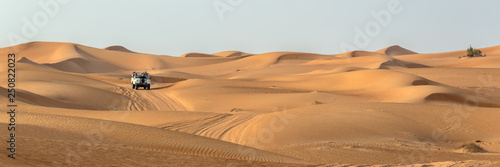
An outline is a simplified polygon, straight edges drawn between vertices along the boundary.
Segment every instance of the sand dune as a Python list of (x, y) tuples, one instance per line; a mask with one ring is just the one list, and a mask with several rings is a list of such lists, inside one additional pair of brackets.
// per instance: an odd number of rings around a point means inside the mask
[(107, 50), (118, 51), (122, 52), (137, 53), (135, 52), (134, 52), (122, 46), (116, 45), (114, 46), (110, 46), (103, 49)]
[[(107, 147), (125, 146), (127, 148), (142, 150), (149, 150), (160, 153), (164, 152), (174, 154), (178, 156), (186, 155), (195, 156), (210, 157), (231, 159), (291, 163), (303, 163), (299, 160), (269, 152), (238, 145), (178, 132), (143, 126), (90, 119), (40, 114), (23, 113), (18, 115), (27, 119), (19, 122), (26, 127), (22, 131), (18, 132), (23, 134), (22, 139), (31, 143), (46, 144), (43, 142), (57, 141), (61, 141), (80, 144), (84, 141), (89, 152), (88, 159), (98, 155), (92, 154), (94, 148), (88, 148), (89, 146), (96, 147), (102, 146)], [(243, 152), (237, 150), (253, 150), (252, 154)], [(81, 132), (88, 132), (87, 134), (75, 135)], [(42, 139), (45, 141), (38, 141), (33, 139)], [(180, 159), (189, 159), (186, 156)], [(26, 159), (31, 159), (27, 156)]]
[(372, 52), (364, 51), (352, 51), (344, 53), (340, 54), (334, 56), (337, 57), (347, 58), (354, 57), (373, 56), (382, 56), (385, 54), (383, 53)]
[(391, 56), (408, 55), (413, 54), (417, 54), (417, 53), (410, 50), (404, 48), (398, 45), (394, 45), (387, 48), (385, 48), (376, 52), (384, 54)]
[(180, 56), (181, 57), (218, 57), (215, 55), (207, 54), (199, 53), (187, 53)]
[[(500, 164), (500, 136), (498, 123), (500, 104), (500, 46), (480, 48), (488, 57), (460, 58), (466, 54), (464, 50), (443, 53), (419, 54), (396, 45), (377, 51), (355, 51), (332, 55), (292, 52), (278, 52), (252, 54), (236, 51), (228, 51), (210, 54), (202, 53), (188, 53), (179, 57), (135, 53), (122, 46), (114, 46), (103, 49), (69, 43), (34, 42), (0, 49), (0, 54), (16, 53), (18, 71), (16, 71), (19, 139), (18, 160), (12, 162), (2, 155), (0, 164), (11, 166), (90, 166), (94, 165), (109, 166), (363, 166), (494, 166)], [(132, 71), (148, 71), (152, 76), (151, 90), (132, 89), (129, 78)], [(476, 153), (464, 153), (463, 143), (474, 143), (485, 151)], [(0, 75), (0, 91), (7, 92), (7, 75)], [(7, 115), (3, 113), (1, 125), (7, 126)], [(0, 101), (7, 101), (7, 94), (0, 94)], [(6, 73), (7, 69), (2, 67), (1, 72)], [(4, 104), (0, 109), (7, 110)]]
[(238, 51), (223, 51), (225, 52), (220, 52), (212, 54), (213, 55), (224, 57), (245, 57), (253, 55), (253, 54), (246, 53)]
[[(18, 50), (18, 55), (22, 55), (17, 59), (22, 59), (23, 57), (35, 63), (40, 64), (61, 70), (62, 71), (81, 73), (103, 73), (124, 71), (137, 70), (154, 70), (174, 68), (214, 64), (234, 60), (234, 58), (210, 59), (206, 60), (198, 59), (182, 59), (178, 57), (162, 56), (151, 55), (128, 52), (118, 52), (111, 50), (106, 50), (68, 43), (44, 42), (32, 42), (29, 43), (2, 49), (5, 53)], [(121, 61), (116, 61), (118, 59)]]

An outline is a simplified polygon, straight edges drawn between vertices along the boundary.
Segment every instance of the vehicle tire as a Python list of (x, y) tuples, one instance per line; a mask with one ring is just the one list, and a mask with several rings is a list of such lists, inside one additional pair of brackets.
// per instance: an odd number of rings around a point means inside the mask
[(136, 85), (135, 88), (137, 91), (139, 86), (137, 85)]
[(150, 86), (147, 86), (147, 89), (150, 90)]

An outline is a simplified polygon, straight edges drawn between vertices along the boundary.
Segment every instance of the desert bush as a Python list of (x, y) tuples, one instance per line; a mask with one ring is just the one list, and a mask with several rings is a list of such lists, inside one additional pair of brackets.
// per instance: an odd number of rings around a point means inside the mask
[(471, 45), (467, 50), (467, 55), (465, 56), (470, 57), (484, 57), (482, 54), (482, 53), (483, 52), (478, 49), (474, 49)]

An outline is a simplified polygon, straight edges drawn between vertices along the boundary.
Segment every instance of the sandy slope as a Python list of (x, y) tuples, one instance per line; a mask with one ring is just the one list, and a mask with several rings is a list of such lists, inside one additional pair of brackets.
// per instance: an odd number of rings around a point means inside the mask
[[(176, 57), (135, 53), (119, 45), (101, 49), (70, 43), (35, 42), (0, 49), (2, 55), (12, 52), (17, 53), (17, 102), (19, 106), (18, 121), (18, 159), (14, 161), (1, 157), (0, 166), (38, 166), (67, 165), (86, 166), (93, 164), (105, 166), (115, 165), (146, 166), (336, 166), (384, 165), (443, 166), (498, 166), (500, 157), (500, 135), (498, 121), (500, 110), (500, 47), (482, 48), (488, 57), (459, 59), (466, 51), (429, 54), (419, 54), (399, 46), (392, 46), (375, 52), (356, 51), (333, 55), (287, 52), (252, 54), (236, 51), (229, 51), (210, 54), (200, 53), (189, 53)], [(131, 90), (129, 74), (133, 71), (152, 73), (152, 90)], [(487, 151), (480, 153), (465, 153), (458, 147), (471, 141)], [(7, 75), (0, 75), (0, 91), (6, 92)], [(7, 126), (7, 114), (2, 114), (1, 119), (2, 126)], [(6, 94), (0, 94), (0, 101), (7, 102)], [(2, 130), (2, 139), (7, 136), (7, 131)], [(0, 72), (6, 73), (6, 69), (1, 67)], [(6, 59), (1, 59), (0, 63), (6, 64)], [(0, 109), (5, 110), (5, 104)]]

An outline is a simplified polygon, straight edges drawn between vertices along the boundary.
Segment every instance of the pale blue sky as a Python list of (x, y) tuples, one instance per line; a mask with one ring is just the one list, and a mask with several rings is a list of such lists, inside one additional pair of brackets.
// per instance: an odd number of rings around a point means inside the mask
[[(259, 53), (277, 51), (294, 51), (333, 54), (342, 53), (341, 43), (352, 45), (361, 50), (375, 51), (396, 44), (421, 53), (440, 52), (465, 49), (471, 44), (475, 47), (484, 47), (500, 45), (500, 1), (492, 0), (400, 0), (399, 13), (391, 13), (391, 21), (384, 27), (372, 16), (371, 12), (389, 11), (388, 5), (395, 2), (390, 0), (162, 0), (134, 1), (116, 0), (112, 1), (94, 0), (63, 0), (69, 2), (59, 5), (58, 12), (52, 16), (37, 2), (59, 2), (55, 0), (0, 0), (0, 6), (2, 26), (0, 26), (0, 48), (13, 45), (10, 39), (13, 33), (30, 41), (46, 41), (71, 42), (101, 48), (113, 45), (122, 45), (134, 51), (147, 53), (177, 56), (189, 52), (212, 53), (229, 50), (238, 50), (251, 53)], [(368, 36), (369, 42), (365, 41), (364, 46), (356, 45), (354, 39), (360, 35), (356, 30), (357, 26), (364, 34), (366, 25), (379, 26), (379, 31)], [(34, 24), (33, 16), (38, 17), (38, 25), (34, 25), (37, 31), (23, 35), (26, 24)], [(221, 20), (213, 3), (219, 6), (227, 5), (232, 9), (223, 13)], [(372, 26), (370, 31), (377, 31)], [(50, 11), (57, 9), (51, 6)]]

